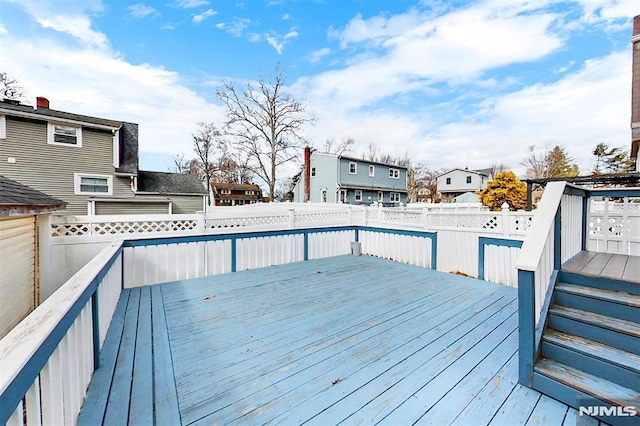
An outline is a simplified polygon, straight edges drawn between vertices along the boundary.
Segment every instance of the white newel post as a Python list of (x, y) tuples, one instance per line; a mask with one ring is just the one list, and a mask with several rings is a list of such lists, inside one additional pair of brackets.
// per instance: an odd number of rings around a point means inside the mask
[(198, 234), (204, 234), (206, 230), (206, 222), (205, 224), (206, 219), (205, 212), (203, 211), (198, 211), (196, 212), (197, 218), (197, 225), (196, 229)]
[(353, 220), (352, 218), (353, 212), (352, 207), (348, 207), (347, 210), (347, 224), (348, 226), (352, 225)]
[(295, 229), (295, 210), (293, 209), (288, 209), (289, 219), (289, 229)]
[(50, 294), (53, 292), (48, 288), (47, 284), (49, 277), (53, 276), (51, 259), (52, 257), (51, 241), (52, 227), (52, 214), (42, 214), (38, 216), (38, 237), (39, 241), (38, 266), (39, 270), (36, 294), (36, 304), (39, 305), (43, 300), (42, 294)]
[(427, 230), (429, 229), (429, 214), (428, 209), (422, 209), (421, 213), (422, 217), (422, 224), (424, 229)]
[(368, 206), (364, 206), (364, 207), (362, 210), (362, 222), (364, 226), (368, 225), (367, 221), (368, 219), (368, 211), (370, 207)]
[(506, 202), (501, 205), (502, 210), (501, 215), (502, 227), (503, 235), (507, 237), (508, 237), (510, 233), (509, 212), (509, 206)]

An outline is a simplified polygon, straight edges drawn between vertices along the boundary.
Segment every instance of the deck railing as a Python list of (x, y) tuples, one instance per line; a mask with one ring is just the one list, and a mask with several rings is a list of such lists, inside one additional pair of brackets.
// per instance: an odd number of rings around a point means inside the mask
[[(598, 249), (598, 244), (592, 243), (599, 233), (603, 240), (608, 239), (604, 234), (619, 231), (618, 242), (626, 243), (626, 254), (634, 254), (631, 244), (640, 241), (640, 235), (632, 234), (639, 229), (640, 222), (632, 220), (630, 212), (637, 209), (630, 197), (640, 198), (640, 188), (602, 189), (589, 189), (576, 187), (562, 182), (547, 183), (545, 191), (529, 233), (526, 237), (518, 258), (519, 324), (519, 361), (520, 365), (519, 382), (530, 387), (533, 374), (533, 367), (537, 358), (540, 341), (545, 325), (546, 318), (558, 272), (563, 264), (582, 251)], [(594, 211), (593, 200), (603, 197), (605, 206), (617, 205), (621, 207), (611, 208), (605, 207), (602, 212)], [(618, 209), (620, 221), (612, 220), (607, 213), (614, 209)], [(600, 251), (617, 252), (618, 246), (612, 249), (605, 243)], [(606, 230), (595, 225), (602, 222)]]
[(0, 341), (0, 359), (3, 365), (0, 380), (0, 424), (75, 424), (94, 370), (98, 368), (100, 351), (117, 304), (122, 288), (139, 286), (318, 258), (335, 256), (349, 253), (360, 244), (364, 253), (419, 266), (436, 268), (436, 233), (353, 226), (285, 230), (124, 240), (111, 243)]
[(614, 190), (590, 191), (589, 211), (590, 213), (587, 225), (589, 236), (587, 247), (589, 251), (613, 253), (640, 256), (640, 191), (629, 189), (618, 189)]
[(35, 425), (74, 424), (84, 399), (92, 374), (98, 363), (98, 356), (121, 291), (122, 242), (115, 242), (108, 246), (0, 341), (1, 372), (0, 377), (0, 424)]

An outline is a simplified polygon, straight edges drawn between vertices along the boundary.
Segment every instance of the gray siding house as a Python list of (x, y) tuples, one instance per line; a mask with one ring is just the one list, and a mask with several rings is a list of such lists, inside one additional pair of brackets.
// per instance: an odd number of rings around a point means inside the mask
[(436, 177), (437, 181), (437, 189), (441, 196), (443, 201), (447, 202), (451, 202), (454, 198), (467, 193), (474, 193), (485, 188), (490, 179), (491, 169), (479, 170), (472, 170), (456, 168), (441, 174)]
[[(5, 99), (0, 102), (0, 174), (63, 201), (67, 204), (66, 211), (71, 214), (187, 213), (202, 210), (207, 192), (196, 176), (187, 175), (176, 179), (191, 181), (187, 188), (183, 185), (170, 185), (171, 189), (163, 191), (147, 181), (157, 173), (140, 171), (138, 167), (138, 124), (86, 116), (50, 109), (48, 99), (37, 98), (36, 107)], [(163, 179), (167, 184), (176, 183), (168, 174), (162, 174)]]
[(375, 202), (380, 202), (387, 206), (396, 206), (402, 203), (406, 205), (407, 201), (407, 171), (406, 167), (349, 157), (323, 153), (314, 152), (308, 155), (309, 160), (303, 172), (303, 178), (299, 180), (294, 189), (294, 201), (299, 202), (307, 201), (305, 197), (305, 180), (309, 181), (308, 196), (308, 202), (326, 203), (369, 204)]

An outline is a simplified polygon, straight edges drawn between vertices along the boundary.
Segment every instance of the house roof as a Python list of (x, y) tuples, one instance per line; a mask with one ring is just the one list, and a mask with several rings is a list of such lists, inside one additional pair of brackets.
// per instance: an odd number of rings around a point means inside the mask
[(197, 176), (190, 174), (185, 174), (165, 172), (148, 171), (138, 170), (138, 192), (165, 194), (187, 194), (208, 195), (206, 190)]
[(246, 184), (224, 183), (216, 183), (212, 183), (213, 189), (214, 187), (214, 191), (217, 190), (225, 189), (243, 191), (248, 190), (261, 191), (261, 189), (258, 185), (252, 184)]
[(113, 120), (105, 119), (83, 115), (65, 112), (42, 107), (35, 108), (31, 105), (27, 105), (4, 100), (0, 102), (0, 113), (28, 118), (44, 120), (48, 121), (52, 119), (64, 122), (86, 125), (90, 127), (94, 127), (115, 130), (121, 128), (122, 122)]
[(352, 157), (346, 156), (339, 156), (339, 158), (344, 159), (351, 161), (355, 161), (360, 162), (377, 165), (380, 165), (395, 168), (403, 169), (407, 169), (407, 167), (396, 164), (393, 164), (375, 161), (368, 160), (361, 158)]
[(119, 132), (119, 166), (116, 170), (117, 173), (123, 174), (136, 175), (138, 171), (138, 125), (134, 123), (123, 122)]
[(58, 199), (52, 197), (44, 193), (0, 175), (0, 206), (37, 206), (45, 208), (64, 208), (67, 203)]
[(436, 178), (438, 178), (453, 172), (456, 171), (460, 171), (468, 173), (471, 173), (479, 175), (488, 177), (490, 174), (491, 169), (487, 169), (473, 170), (459, 168), (455, 168), (450, 170), (449, 170), (436, 176)]

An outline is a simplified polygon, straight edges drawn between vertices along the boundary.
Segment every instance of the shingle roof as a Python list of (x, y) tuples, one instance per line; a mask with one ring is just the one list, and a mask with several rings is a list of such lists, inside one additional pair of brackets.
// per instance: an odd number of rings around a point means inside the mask
[(64, 207), (67, 203), (22, 184), (0, 175), (0, 205), (5, 205), (16, 206), (20, 205), (25, 206), (49, 206)]
[(144, 192), (166, 194), (196, 194), (207, 195), (206, 190), (197, 176), (190, 174), (186, 174), (163, 172), (148, 171), (138, 170), (138, 192)]
[(225, 189), (234, 190), (243, 190), (241, 191), (248, 190), (261, 191), (260, 186), (253, 184), (247, 184), (225, 183), (221, 183), (217, 182), (212, 184), (215, 190)]
[(92, 124), (112, 128), (120, 128), (122, 122), (118, 121), (93, 117), (50, 109), (41, 107), (36, 109), (31, 105), (17, 104), (0, 100), (0, 109), (10, 115), (12, 111), (17, 115), (26, 115), (33, 118), (37, 118), (42, 117), (42, 120), (47, 120), (51, 118), (55, 118), (79, 122), (86, 124)]

